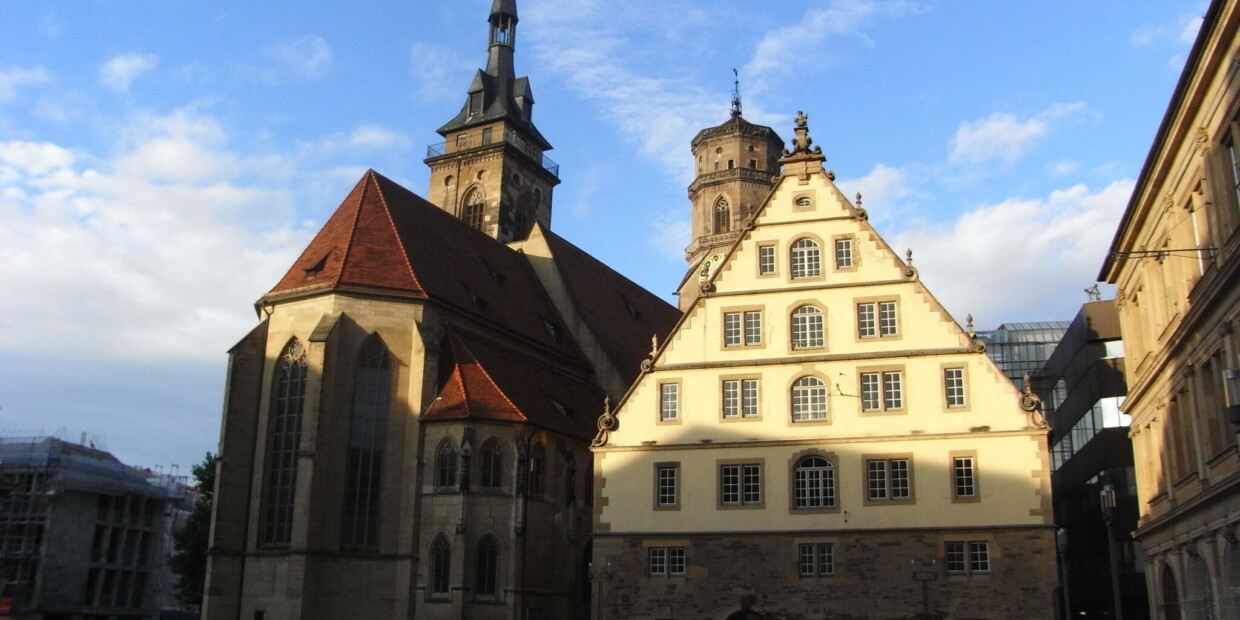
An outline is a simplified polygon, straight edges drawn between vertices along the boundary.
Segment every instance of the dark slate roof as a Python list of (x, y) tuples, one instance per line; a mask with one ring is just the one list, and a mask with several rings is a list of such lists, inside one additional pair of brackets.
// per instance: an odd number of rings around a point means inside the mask
[(602, 411), (605, 394), (588, 380), (556, 370), (536, 360), (488, 340), (471, 335), (461, 330), (448, 328), (446, 348), (450, 349), (452, 363), (438, 397), (421, 415), (424, 421), (450, 420), (505, 421), (526, 422), (545, 429), (586, 440), (594, 436), (596, 420)]
[(626, 382), (630, 384), (640, 375), (640, 362), (650, 354), (652, 336), (658, 336), (660, 343), (665, 339), (681, 316), (679, 310), (617, 272), (566, 240), (539, 226), (539, 231), (545, 238), (568, 289), (570, 296), (579, 316), (588, 325), (607, 356)]
[[(364, 175), (279, 283), (259, 300), (259, 304), (293, 297), (336, 291), (430, 300), (457, 313), (494, 325), (583, 363), (584, 358), (572, 339), (561, 336), (568, 332), (525, 257), (370, 169)], [(548, 324), (557, 329), (558, 337), (549, 333)]]

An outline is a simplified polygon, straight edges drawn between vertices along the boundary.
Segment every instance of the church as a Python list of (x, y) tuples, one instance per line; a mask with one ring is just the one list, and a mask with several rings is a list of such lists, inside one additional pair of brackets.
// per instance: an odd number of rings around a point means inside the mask
[(735, 96), (730, 119), (691, 141), (698, 174), (689, 189), (693, 231), (677, 309), (551, 231), (553, 192), (560, 174), (534, 121), (531, 81), (515, 74), (516, 0), (494, 0), (487, 20), (487, 65), (473, 76), (460, 112), (437, 130), (444, 142), (427, 149), (431, 180), (424, 199), (372, 170), (365, 173), (282, 278), (255, 303), (258, 324), (230, 350), (204, 614), (211, 619), (376, 618), (555, 620), (567, 618), (723, 618), (741, 596), (794, 617), (878, 618), (915, 613), (932, 604), (962, 618), (1033, 618), (1050, 607), (1056, 578), (1045, 429), (1032, 394), (1018, 392), (985, 356), (970, 327), (962, 329), (922, 285), (910, 257), (899, 258), (868, 223), (860, 201), (843, 198), (800, 113), (790, 150), (773, 129), (746, 122)]

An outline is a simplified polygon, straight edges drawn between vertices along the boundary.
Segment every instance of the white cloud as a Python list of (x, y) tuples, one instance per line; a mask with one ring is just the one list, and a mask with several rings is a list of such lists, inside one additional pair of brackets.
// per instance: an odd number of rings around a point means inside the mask
[(1063, 159), (1047, 165), (1047, 171), (1049, 175), (1055, 177), (1064, 176), (1076, 172), (1079, 168), (1079, 163), (1071, 159)]
[(45, 68), (38, 66), (31, 68), (13, 67), (7, 70), (0, 70), (0, 103), (11, 101), (16, 98), (20, 88), (43, 85), (50, 81), (50, 76)]
[(876, 222), (883, 222), (910, 210), (904, 200), (914, 192), (910, 183), (910, 170), (891, 167), (880, 163), (876, 165), (866, 176), (856, 179), (838, 181), (837, 186), (843, 191), (847, 191), (847, 198), (855, 201), (857, 192), (862, 195), (862, 207), (866, 209), (870, 218)]
[(684, 260), (684, 250), (689, 245), (690, 239), (691, 224), (688, 212), (681, 205), (657, 213), (651, 222), (650, 231), (647, 242), (654, 250), (656, 255), (677, 262)]
[(467, 81), (478, 68), (461, 54), (459, 47), (450, 48), (422, 42), (415, 42), (411, 47), (411, 70), (415, 85), (414, 92), (419, 99), (429, 102), (451, 101), (459, 98), (463, 103), (469, 82)]
[(317, 36), (307, 36), (291, 41), (270, 47), (266, 51), (269, 56), (281, 62), (301, 77), (308, 78), (316, 78), (324, 73), (332, 60), (332, 51), (324, 39)]
[[(313, 227), (287, 225), (292, 199), (288, 191), (241, 180), (244, 173), (271, 164), (249, 161), (231, 153), (214, 120), (183, 111), (163, 117), (146, 115), (132, 118), (120, 151), (113, 160), (77, 154), (55, 143), (0, 142), (0, 262), (0, 280), (9, 291), (22, 291), (0, 306), (0, 324), (21, 327), (0, 332), (0, 349), (10, 354), (38, 354), (49, 351), (70, 351), (83, 358), (125, 360), (189, 360), (217, 362), (225, 349), (254, 324), (244, 300), (255, 299), (276, 282), (308, 238)], [(190, 171), (194, 160), (209, 162), (196, 172)], [(158, 166), (160, 157), (174, 162)]]
[(105, 86), (117, 92), (127, 92), (134, 81), (142, 75), (154, 69), (159, 64), (159, 57), (155, 55), (147, 55), (131, 53), (117, 55), (106, 62), (100, 67), (99, 74), (100, 82)]
[(382, 150), (407, 147), (410, 142), (409, 138), (404, 135), (383, 126), (371, 124), (365, 124), (359, 126), (347, 133), (334, 134), (314, 143), (312, 150), (320, 154), (330, 153), (343, 150), (354, 151), (367, 151)]
[(1004, 164), (1009, 164), (1020, 158), (1034, 143), (1051, 129), (1052, 122), (1086, 109), (1082, 103), (1057, 103), (1046, 110), (1024, 120), (1011, 113), (996, 112), (984, 119), (962, 122), (950, 143), (949, 161), (958, 164), (982, 164), (997, 160)]
[(1046, 291), (1085, 289), (1094, 283), (1113, 233), (1133, 188), (1132, 180), (1120, 180), (1094, 193), (1082, 184), (1054, 192), (1045, 199), (1011, 200), (975, 208), (946, 225), (909, 229), (886, 237), (902, 257), (905, 247), (914, 250), (914, 262), (927, 285), (960, 323), (971, 312), (978, 326), (993, 326), (1005, 321), (1036, 320), (1070, 320), (1085, 297), (1046, 296)]

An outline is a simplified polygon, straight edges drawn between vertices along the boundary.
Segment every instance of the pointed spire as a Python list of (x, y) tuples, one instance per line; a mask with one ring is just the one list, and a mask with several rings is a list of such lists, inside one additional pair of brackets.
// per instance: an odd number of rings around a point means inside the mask
[(736, 118), (741, 116), (741, 100), (739, 92), (739, 78), (737, 69), (733, 68), (734, 78), (734, 86), (731, 104), (731, 117)]

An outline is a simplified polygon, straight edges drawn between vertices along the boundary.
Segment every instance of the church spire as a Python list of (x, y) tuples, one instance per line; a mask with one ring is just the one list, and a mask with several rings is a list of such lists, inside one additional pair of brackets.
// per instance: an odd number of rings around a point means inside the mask
[(741, 116), (741, 100), (739, 92), (739, 78), (737, 69), (733, 68), (734, 78), (734, 87), (732, 95), (731, 110), (730, 114), (733, 119)]
[(513, 52), (515, 47), (516, 27), (518, 20), (516, 5), (516, 0), (494, 0), (488, 20), (490, 25), (489, 32), (488, 57), (487, 73), (502, 80), (511, 81), (513, 77)]

